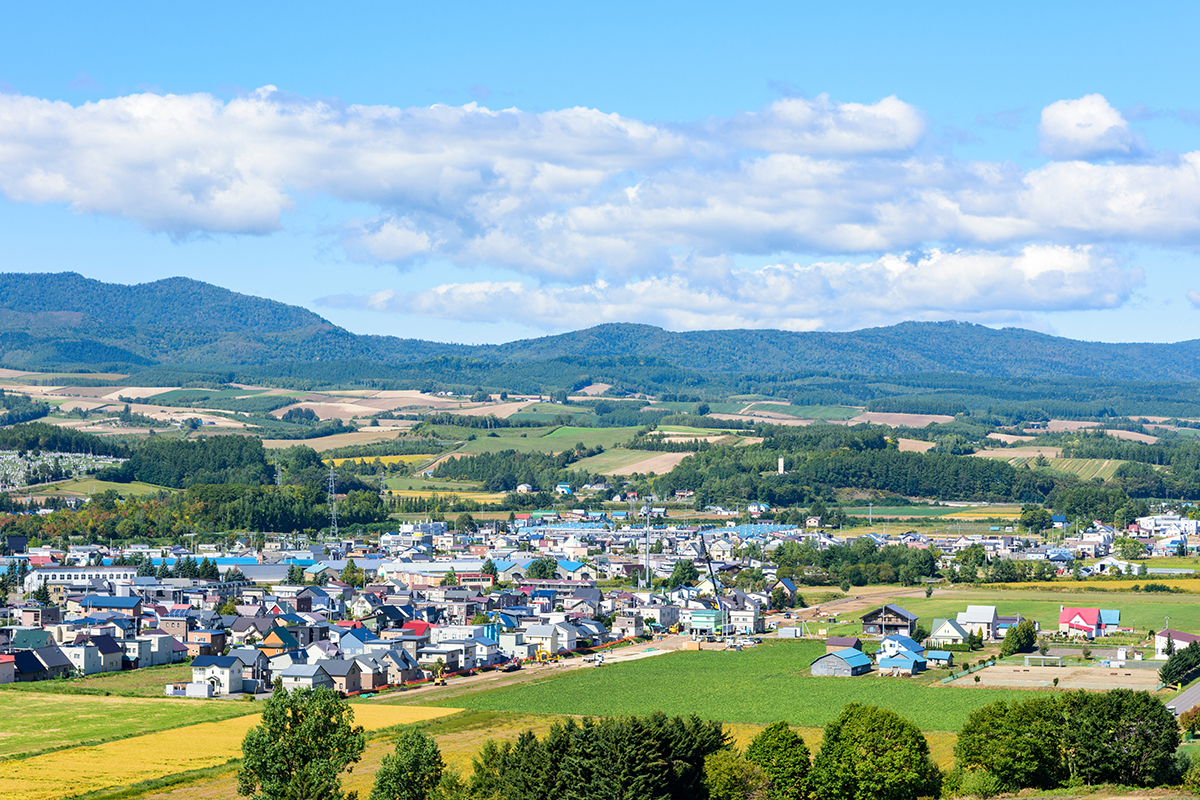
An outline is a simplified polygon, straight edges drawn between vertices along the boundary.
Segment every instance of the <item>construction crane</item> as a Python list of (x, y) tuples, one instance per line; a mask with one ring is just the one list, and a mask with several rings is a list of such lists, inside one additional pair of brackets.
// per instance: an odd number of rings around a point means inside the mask
[[(704, 533), (699, 533), (699, 542), (702, 558), (704, 559), (708, 576), (713, 587), (714, 598), (718, 619), (724, 619), (724, 613), (721, 604), (722, 584), (716, 579), (712, 564), (711, 557), (705, 542)], [(724, 635), (725, 623), (722, 623), (722, 629), (719, 635)]]

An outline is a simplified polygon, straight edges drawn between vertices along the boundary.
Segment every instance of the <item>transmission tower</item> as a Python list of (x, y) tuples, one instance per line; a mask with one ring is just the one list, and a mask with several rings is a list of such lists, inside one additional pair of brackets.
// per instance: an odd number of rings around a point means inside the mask
[(275, 482), (277, 487), (282, 487), (282, 483), (283, 479), (281, 470), (279, 466), (277, 458), (274, 462), (275, 472)]
[(331, 524), (331, 536), (336, 540), (338, 533), (337, 506), (336, 501), (336, 483), (337, 481), (335, 467), (331, 464), (328, 479), (328, 500), (330, 512)]

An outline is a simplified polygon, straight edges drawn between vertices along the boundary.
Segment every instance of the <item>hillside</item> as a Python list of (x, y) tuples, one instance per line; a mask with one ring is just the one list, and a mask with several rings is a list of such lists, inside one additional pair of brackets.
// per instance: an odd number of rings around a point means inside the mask
[(443, 369), (466, 376), (493, 369), (486, 364), (544, 364), (533, 372), (554, 372), (553, 361), (651, 359), (656, 368), (705, 375), (824, 373), (867, 375), (903, 375), (919, 373), (956, 373), (976, 376), (1174, 381), (1200, 381), (1200, 339), (1171, 344), (1114, 344), (1077, 341), (1019, 329), (995, 329), (959, 322), (911, 322), (860, 331), (799, 333), (774, 330), (721, 330), (674, 333), (649, 325), (615, 323), (567, 333), (494, 345), (470, 346), (352, 333), (303, 308), (238, 293), (186, 278), (171, 278), (140, 285), (107, 284), (74, 274), (9, 274), (0, 274), (0, 363), (7, 367), (45, 369), (116, 367), (130, 370), (155, 365), (196, 365), (214, 368), (274, 365), (274, 371), (296, 376), (310, 362), (360, 362), (354, 373), (382, 364), (436, 371)]

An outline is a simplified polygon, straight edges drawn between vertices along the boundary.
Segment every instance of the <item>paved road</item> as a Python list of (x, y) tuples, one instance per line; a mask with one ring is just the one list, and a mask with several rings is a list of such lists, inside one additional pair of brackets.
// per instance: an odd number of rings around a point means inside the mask
[(1174, 699), (1166, 702), (1167, 706), (1173, 706), (1177, 716), (1194, 707), (1200, 704), (1200, 684), (1196, 684), (1182, 692)]

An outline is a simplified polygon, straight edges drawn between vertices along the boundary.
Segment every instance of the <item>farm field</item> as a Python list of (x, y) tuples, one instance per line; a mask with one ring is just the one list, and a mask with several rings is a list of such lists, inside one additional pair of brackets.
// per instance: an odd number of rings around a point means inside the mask
[[(0, 762), (0, 797), (20, 797), (24, 800), (48, 800), (63, 796), (63, 786), (69, 786), (73, 795), (135, 783), (176, 773), (217, 766), (239, 756), (241, 741), (247, 731), (258, 723), (258, 714), (238, 718), (163, 731), (147, 736), (136, 736), (92, 747), (81, 747), (24, 759)], [(426, 720), (455, 713), (456, 709), (444, 709), (354, 704), (355, 722), (371, 730)], [(249, 706), (234, 702), (205, 703), (217, 708)]]
[(332, 462), (336, 467), (346, 462), (355, 462), (364, 461), (372, 465), (377, 460), (383, 464), (400, 463), (410, 464), (434, 458), (437, 454), (431, 453), (429, 454), (419, 454), (376, 456), (366, 456), (355, 458), (339, 458), (327, 460), (327, 463)]
[(124, 697), (163, 698), (164, 684), (191, 681), (192, 671), (189, 663), (178, 664), (96, 675), (65, 681), (43, 681), (6, 684), (0, 692), (75, 695), (110, 695)]
[[(406, 428), (396, 427), (370, 427), (349, 433), (343, 433), (303, 440), (293, 439), (263, 439), (263, 446), (268, 449), (284, 449), (302, 444), (319, 452), (355, 445), (359, 445), (392, 440), (405, 433)], [(406, 425), (403, 421), (397, 425)], [(415, 423), (408, 423), (409, 427)]]
[(724, 651), (681, 652), (593, 669), (575, 670), (551, 678), (453, 698), (456, 705), (489, 710), (532, 713), (613, 715), (642, 714), (658, 709), (669, 715), (693, 713), (730, 723), (767, 724), (781, 719), (801, 727), (821, 727), (836, 717), (845, 703), (860, 702), (893, 709), (925, 730), (957, 731), (970, 711), (989, 702), (1027, 697), (1019, 691), (985, 690), (961, 691), (904, 679), (883, 678), (873, 675), (850, 679), (812, 677), (807, 673), (810, 661), (825, 651), (822, 641), (768, 641), (762, 645), (742, 652)]
[(116, 491), (121, 497), (139, 496), (156, 493), (161, 491), (172, 492), (170, 488), (157, 486), (141, 482), (121, 483), (102, 481), (89, 478), (71, 480), (49, 486), (39, 487), (29, 487), (29, 491), (40, 496), (46, 496), (60, 494), (91, 495), (110, 490)]
[(649, 459), (664, 454), (657, 452), (614, 448), (599, 455), (586, 458), (572, 464), (570, 468), (604, 474), (617, 474), (619, 470), (631, 467)]
[(799, 406), (774, 403), (755, 403), (746, 408), (746, 413), (755, 411), (780, 413), (803, 419), (837, 421), (848, 420), (862, 413), (863, 409), (854, 407), (809, 405)]
[[(1046, 468), (1078, 476), (1083, 480), (1090, 480), (1094, 478), (1105, 480), (1111, 478), (1119, 467), (1128, 462), (1114, 459), (1082, 459), (1048, 458)], [(1009, 463), (1014, 467), (1035, 466), (1036, 457), (1022, 456), (1009, 459)]]
[(846, 513), (850, 516), (861, 517), (938, 517), (961, 512), (961, 508), (935, 506), (877, 506), (872, 509), (855, 507), (846, 509)]
[[(247, 704), (168, 699), (161, 697), (164, 680), (159, 684), (160, 699), (81, 696), (6, 690), (0, 694), (4, 709), (4, 724), (0, 732), (0, 759), (19, 757), (55, 749), (127, 738), (164, 730), (238, 717), (254, 709)], [(0, 789), (0, 796), (10, 797), (20, 796)]]

